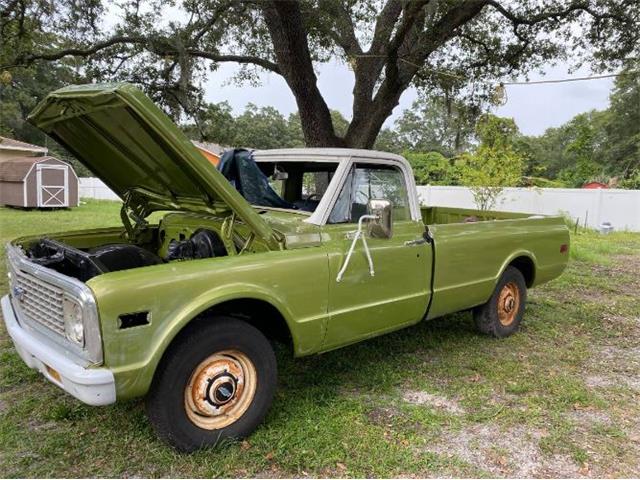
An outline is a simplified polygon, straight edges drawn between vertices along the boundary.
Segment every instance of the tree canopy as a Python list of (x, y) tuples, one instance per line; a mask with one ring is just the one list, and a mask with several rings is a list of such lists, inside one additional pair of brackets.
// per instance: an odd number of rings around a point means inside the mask
[(525, 156), (527, 165), (525, 174), (560, 179), (569, 187), (580, 187), (587, 181), (596, 180), (607, 181), (613, 177), (619, 180), (618, 185), (640, 189), (640, 64), (631, 60), (616, 79), (610, 97), (610, 106), (606, 110), (581, 113), (560, 127), (547, 129), (543, 135), (535, 137), (522, 137), (517, 140), (517, 147)]
[[(185, 114), (197, 120), (202, 111), (203, 83), (209, 72), (228, 62), (240, 65), (237, 81), (257, 82), (264, 71), (283, 76), (297, 103), (304, 142), (309, 146), (341, 146), (371, 148), (404, 91), (413, 86), (429, 95), (466, 96), (479, 100), (498, 78), (528, 72), (550, 61), (569, 60), (574, 64), (587, 61), (596, 69), (610, 68), (629, 56), (637, 55), (640, 43), (640, 3), (636, 0), (384, 0), (329, 0), (273, 1), (189, 0), (170, 4), (159, 0), (129, 0), (118, 3), (101, 0), (2, 0), (0, 11), (0, 31), (3, 46), (0, 58), (0, 69), (20, 79), (16, 71), (45, 61), (70, 66), (87, 78), (102, 80), (127, 80), (139, 84), (177, 120)], [(339, 131), (330, 110), (317, 85), (316, 66), (335, 59), (351, 67), (354, 78), (352, 113), (344, 131)]]

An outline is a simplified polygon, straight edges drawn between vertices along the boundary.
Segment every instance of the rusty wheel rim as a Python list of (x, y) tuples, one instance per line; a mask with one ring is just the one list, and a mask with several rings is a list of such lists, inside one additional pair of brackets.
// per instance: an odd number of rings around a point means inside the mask
[(498, 316), (500, 323), (504, 326), (509, 326), (514, 322), (520, 306), (520, 292), (518, 287), (514, 282), (510, 282), (505, 284), (500, 292), (498, 299)]
[(215, 430), (223, 428), (237, 421), (247, 410), (255, 395), (257, 384), (257, 376), (255, 367), (249, 358), (243, 352), (233, 349), (215, 353), (204, 360), (193, 371), (184, 392), (184, 404), (186, 413), (191, 422), (201, 428), (208, 430)]

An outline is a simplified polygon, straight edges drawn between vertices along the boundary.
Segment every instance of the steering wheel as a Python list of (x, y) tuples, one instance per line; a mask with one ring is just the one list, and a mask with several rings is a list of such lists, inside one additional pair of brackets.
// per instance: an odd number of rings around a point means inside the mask
[(314, 194), (310, 194), (305, 200), (303, 205), (303, 209), (306, 209), (307, 206), (309, 201), (313, 198), (316, 197), (316, 198), (320, 198), (321, 195), (316, 193), (312, 193)]

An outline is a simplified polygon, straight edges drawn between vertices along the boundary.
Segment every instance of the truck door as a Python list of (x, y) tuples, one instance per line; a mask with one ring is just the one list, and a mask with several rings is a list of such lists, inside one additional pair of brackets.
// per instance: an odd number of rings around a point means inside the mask
[[(330, 349), (417, 322), (425, 315), (430, 296), (430, 285), (432, 257), (431, 245), (424, 241), (425, 226), (418, 219), (419, 211), (412, 214), (406, 178), (407, 173), (394, 165), (374, 163), (354, 163), (323, 228), (324, 242), (328, 251), (330, 276), (329, 281), (329, 323), (323, 349)], [(367, 214), (367, 204), (370, 199), (386, 199), (392, 203), (392, 236), (388, 238), (378, 238), (366, 237), (375, 273), (372, 277), (362, 241), (358, 241), (342, 278), (337, 282), (338, 273), (343, 267), (361, 216)]]

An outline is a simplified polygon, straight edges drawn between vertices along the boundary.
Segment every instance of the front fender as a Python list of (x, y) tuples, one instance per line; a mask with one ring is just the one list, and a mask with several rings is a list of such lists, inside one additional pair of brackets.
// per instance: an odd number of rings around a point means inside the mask
[[(180, 262), (106, 274), (94, 278), (88, 282), (97, 299), (103, 337), (105, 365), (114, 372), (118, 399), (144, 395), (149, 387), (156, 368), (168, 346), (189, 322), (206, 310), (229, 300), (250, 299), (268, 302), (281, 313), (290, 329), (296, 356), (309, 354), (319, 350), (326, 329), (327, 306), (328, 264), (324, 250), (313, 248)], [(122, 329), (119, 315), (135, 312), (149, 312), (149, 324)]]

